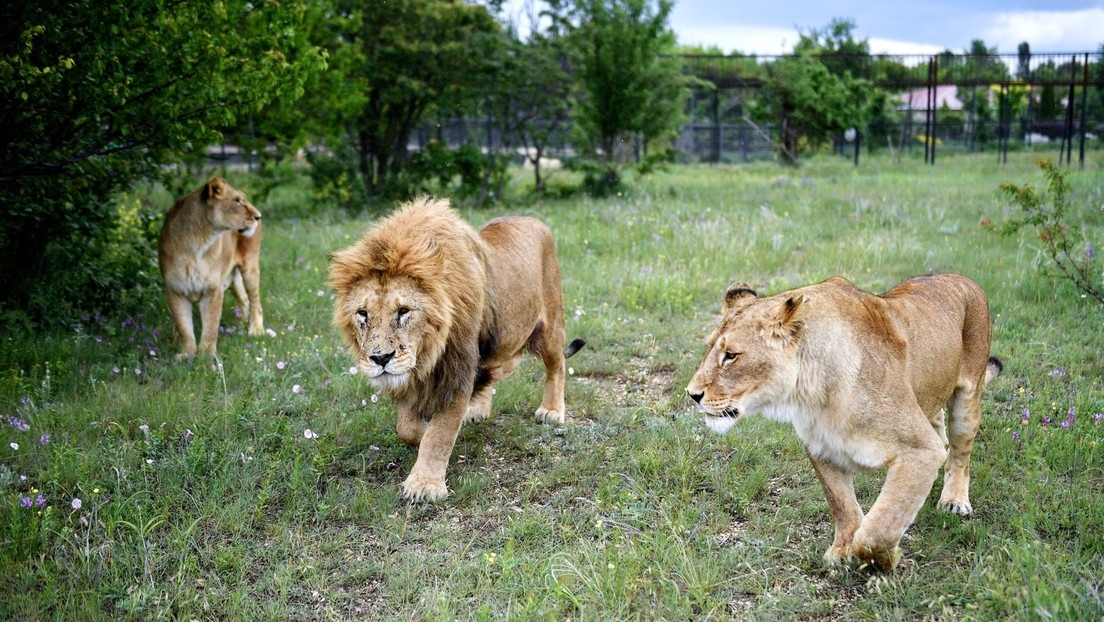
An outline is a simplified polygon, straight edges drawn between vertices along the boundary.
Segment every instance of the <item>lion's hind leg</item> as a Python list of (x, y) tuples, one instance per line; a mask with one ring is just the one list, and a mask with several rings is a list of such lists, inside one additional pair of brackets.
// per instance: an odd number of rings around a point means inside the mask
[(564, 394), (566, 361), (563, 345), (565, 338), (561, 315), (561, 321), (557, 323), (540, 322), (534, 330), (529, 340), (529, 348), (541, 358), (545, 368), (545, 384), (541, 405), (535, 412), (536, 419), (543, 423), (563, 424), (566, 419), (566, 411)]

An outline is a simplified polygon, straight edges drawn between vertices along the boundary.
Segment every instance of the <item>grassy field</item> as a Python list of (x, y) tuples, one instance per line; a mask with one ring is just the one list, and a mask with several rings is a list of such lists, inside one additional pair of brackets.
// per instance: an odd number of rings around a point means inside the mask
[[(307, 221), (296, 216), (311, 199), (305, 186), (280, 187), (266, 199), (262, 281), (269, 338), (249, 338), (227, 309), (218, 358), (174, 363), (176, 343), (163, 305), (123, 324), (91, 319), (69, 335), (2, 335), (0, 378), (0, 619), (448, 620), (807, 619), (1102, 619), (1104, 597), (1104, 309), (1046, 270), (1031, 232), (1005, 238), (981, 224), (1010, 216), (997, 184), (1043, 181), (1032, 156), (1012, 156), (1004, 167), (991, 156), (942, 157), (937, 167), (821, 158), (794, 170), (769, 165), (675, 168), (632, 183), (632, 191), (605, 200), (521, 201), (463, 214), (477, 225), (506, 212), (538, 215), (557, 233), (570, 337), (590, 342), (569, 364), (567, 425), (539, 425), (531, 417), (541, 398), (541, 364), (532, 356), (498, 390), (491, 420), (462, 429), (447, 476), (452, 495), (440, 505), (408, 505), (398, 490), (416, 455), (394, 435), (394, 407), (355, 374), (330, 321), (332, 297), (325, 283), (328, 252), (348, 245), (373, 219), (328, 212)], [(912, 274), (957, 271), (978, 281), (990, 296), (994, 330), (993, 352), (1006, 366), (983, 400), (983, 419), (972, 464), (974, 513), (966, 519), (936, 510), (937, 485), (903, 542), (907, 557), (892, 576), (822, 562), (833, 529), (821, 487), (791, 427), (747, 417), (726, 437), (711, 434), (682, 391), (699, 362), (728, 282), (741, 278), (767, 294), (840, 275), (879, 293)], [(1104, 176), (1100, 154), (1092, 154), (1085, 172), (1072, 172), (1074, 219), (1097, 242), (1104, 241)], [(856, 489), (867, 507), (880, 488), (882, 473), (859, 476)]]

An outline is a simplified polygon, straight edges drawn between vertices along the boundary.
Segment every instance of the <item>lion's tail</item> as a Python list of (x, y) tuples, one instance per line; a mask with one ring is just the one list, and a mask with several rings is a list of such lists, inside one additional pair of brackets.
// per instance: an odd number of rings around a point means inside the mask
[(986, 371), (983, 382), (986, 385), (1001, 374), (1003, 370), (1003, 364), (1001, 360), (996, 357), (989, 357)]
[(565, 358), (569, 358), (575, 354), (585, 346), (586, 341), (580, 338), (575, 338), (577, 339), (572, 340), (564, 352)]

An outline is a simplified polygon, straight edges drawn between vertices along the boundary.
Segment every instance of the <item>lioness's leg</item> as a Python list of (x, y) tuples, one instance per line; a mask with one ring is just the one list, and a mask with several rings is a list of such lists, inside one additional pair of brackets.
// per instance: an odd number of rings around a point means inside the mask
[(913, 438), (896, 440), (901, 452), (889, 462), (887, 475), (879, 496), (855, 533), (852, 544), (852, 554), (864, 563), (870, 563), (882, 570), (893, 570), (901, 556), (898, 544), (905, 531), (912, 523), (930, 491), (946, 455), (938, 435), (925, 423), (926, 435), (921, 435), (919, 431), (913, 431)]
[(938, 507), (957, 514), (966, 515), (973, 512), (969, 497), (970, 458), (980, 419), (980, 403), (981, 391), (976, 389), (971, 392), (961, 388), (955, 391), (947, 405), (949, 415), (949, 454), (944, 471), (944, 483)]
[(250, 306), (248, 296), (245, 290), (240, 269), (235, 267), (231, 273), (231, 288), (235, 297), (238, 306), (244, 315), (248, 316), (250, 312)]
[(437, 501), (445, 498), (448, 494), (445, 479), (446, 470), (468, 403), (469, 395), (453, 400), (447, 407), (433, 416), (426, 427), (419, 446), (418, 456), (410, 473), (404, 482), (402, 496), (415, 502), (426, 501)]
[(202, 325), (199, 346), (199, 353), (205, 355), (212, 355), (216, 353), (218, 330), (220, 324), (223, 299), (223, 290), (219, 286), (206, 291), (199, 302), (200, 313)]
[(166, 297), (170, 312), (178, 334), (182, 342), (182, 351), (179, 355), (190, 358), (196, 355), (196, 343), (194, 331), (192, 304), (188, 299), (175, 293), (170, 290), (166, 289)]
[(854, 490), (853, 474), (831, 462), (815, 456), (807, 452), (824, 490), (835, 527), (834, 541), (824, 556), (827, 561), (832, 563), (851, 558), (852, 539), (863, 519), (863, 514)]
[(240, 272), (248, 302), (249, 326), (249, 334), (256, 336), (264, 334), (263, 315), (260, 294), (260, 286), (259, 265), (246, 264), (241, 267)]

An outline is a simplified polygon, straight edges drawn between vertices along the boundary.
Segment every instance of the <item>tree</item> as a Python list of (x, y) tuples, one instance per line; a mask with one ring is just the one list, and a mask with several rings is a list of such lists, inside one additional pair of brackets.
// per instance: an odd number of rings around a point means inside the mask
[(574, 56), (574, 67), (579, 89), (573, 115), (583, 141), (600, 160), (602, 169), (598, 187), (612, 188), (620, 183), (620, 166), (626, 154), (626, 146), (637, 136), (648, 142), (672, 136), (684, 118), (684, 103), (689, 93), (690, 78), (683, 77), (678, 59), (664, 55), (674, 51), (675, 37), (667, 23), (673, 4), (670, 0), (574, 0), (552, 0), (550, 4), (555, 25), (568, 33)]
[[(109, 198), (137, 180), (159, 174), (162, 165), (178, 160), (182, 154), (219, 140), (218, 128), (232, 125), (245, 112), (259, 109), (273, 101), (298, 97), (307, 75), (324, 67), (324, 55), (310, 46), (295, 31), (304, 11), (303, 2), (261, 3), (233, 0), (216, 3), (166, 3), (153, 0), (42, 0), (0, 4), (0, 177), (0, 308), (6, 312), (28, 312), (33, 316), (66, 317), (67, 307), (110, 306), (126, 274), (108, 280), (100, 263), (107, 254), (102, 246), (114, 223), (116, 211)], [(62, 300), (50, 291), (67, 290)]]
[(327, 111), (343, 129), (342, 136), (355, 156), (357, 168), (368, 194), (404, 192), (404, 188), (387, 186), (403, 170), (410, 135), (433, 108), (449, 102), (454, 106), (460, 105), (468, 90), (487, 81), (501, 41), (500, 27), (486, 8), (458, 0), (339, 0), (330, 46), (335, 81), (342, 83), (339, 105)]
[(533, 166), (536, 192), (542, 192), (544, 188), (541, 166), (543, 156), (551, 143), (567, 125), (569, 118), (572, 85), (569, 73), (568, 54), (563, 39), (554, 33), (542, 33), (534, 29), (528, 42), (521, 41), (513, 30), (507, 33), (507, 46), (501, 70), (502, 79), (491, 86), (492, 108), (503, 121), (506, 133), (517, 135), (526, 151), (526, 157)]
[[(763, 91), (752, 107), (753, 116), (764, 121), (772, 121), (778, 124), (780, 136), (778, 147), (784, 163), (797, 164), (801, 151), (818, 146), (848, 128), (861, 128), (865, 126), (872, 106), (884, 105), (884, 97), (877, 97), (877, 93), (870, 81), (854, 76), (852, 72), (866, 65), (861, 56), (847, 55), (840, 57), (840, 49), (857, 53), (867, 48), (865, 42), (854, 42), (850, 33), (853, 23), (834, 19), (826, 34), (816, 29), (802, 35), (792, 56), (786, 56), (766, 65)], [(826, 53), (836, 71), (830, 70), (823, 60)]]

